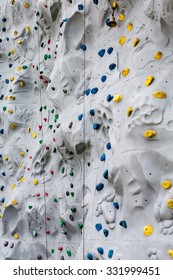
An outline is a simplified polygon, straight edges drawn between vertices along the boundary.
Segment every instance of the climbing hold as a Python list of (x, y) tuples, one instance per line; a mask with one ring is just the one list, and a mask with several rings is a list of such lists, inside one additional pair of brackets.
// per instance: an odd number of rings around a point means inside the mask
[(114, 257), (113, 256), (114, 251), (113, 250), (109, 250), (108, 253), (108, 257), (110, 258)]
[(90, 89), (86, 89), (88, 90), (85, 90), (85, 94), (88, 96), (90, 93)]
[(124, 21), (125, 19), (125, 15), (124, 14), (120, 14), (118, 19), (120, 20), (118, 21)]
[(81, 50), (85, 51), (87, 48), (86, 44), (81, 44), (80, 47)]
[(19, 153), (21, 154), (20, 155), (23, 157), (25, 154), (23, 151)]
[(132, 44), (133, 47), (136, 47), (140, 41), (140, 39), (139, 38), (135, 38)]
[(104, 253), (104, 249), (102, 247), (98, 247), (97, 250), (99, 254), (103, 255)]
[(150, 138), (155, 136), (156, 134), (157, 133), (153, 130), (148, 130), (144, 132), (144, 137), (146, 138)]
[(105, 179), (108, 179), (108, 169), (104, 171), (103, 176)]
[(123, 221), (120, 221), (119, 225), (125, 228), (127, 228), (127, 222), (125, 220), (121, 220)]
[(82, 223), (78, 223), (78, 228), (81, 229), (83, 228), (83, 224)]
[(90, 253), (88, 253), (87, 256), (88, 260), (93, 260), (93, 255)]
[(38, 180), (36, 179), (34, 179), (33, 182), (34, 185), (37, 185), (38, 184)]
[(84, 9), (84, 6), (81, 4), (78, 5), (78, 10), (80, 11)]
[(108, 48), (107, 52), (109, 55), (113, 52), (113, 48), (111, 47), (109, 48)]
[(146, 80), (145, 81), (145, 86), (149, 86), (154, 80), (154, 77), (152, 76), (148, 76)]
[(37, 133), (35, 132), (33, 132), (32, 135), (33, 138), (36, 138), (37, 137)]
[(109, 95), (108, 94), (106, 98), (107, 102), (111, 102), (114, 97), (110, 94)]
[(78, 116), (78, 120), (81, 121), (83, 117), (83, 114), (81, 114)]
[(153, 232), (154, 228), (150, 225), (147, 225), (143, 228), (143, 232), (145, 236), (150, 236)]
[(100, 0), (93, 0), (93, 3), (97, 5), (98, 5), (99, 1)]
[(19, 83), (21, 87), (24, 87), (25, 85), (26, 84), (22, 81), (19, 82), (21, 83)]
[(95, 114), (94, 108), (93, 110), (92, 108), (89, 112), (91, 116), (94, 116)]
[(133, 108), (132, 107), (128, 107), (127, 112), (127, 116), (130, 117), (133, 112)]
[(16, 233), (12, 236), (16, 239), (19, 239), (20, 235), (19, 237), (19, 234)]
[(163, 55), (162, 52), (158, 51), (160, 52), (155, 52), (154, 57), (155, 60), (160, 60), (161, 59)]
[(121, 36), (123, 37), (120, 37), (119, 42), (120, 45), (124, 45), (126, 41), (126, 37), (125, 36)]
[(110, 232), (106, 229), (104, 229), (103, 232), (105, 237), (108, 237), (109, 233)]
[(168, 254), (173, 258), (173, 250), (168, 250)]
[(165, 189), (169, 189), (172, 185), (172, 182), (168, 180), (167, 181), (163, 181), (162, 183), (162, 187)]
[(103, 57), (105, 53), (105, 49), (101, 49), (98, 53), (99, 56), (102, 57)]
[(25, 1), (23, 5), (25, 8), (29, 8), (30, 6), (30, 4), (26, 2)]
[(91, 92), (92, 94), (96, 94), (98, 92), (98, 88), (96, 87), (92, 89)]
[(103, 75), (101, 78), (101, 81), (104, 82), (107, 80), (107, 76)]
[(104, 187), (104, 184), (102, 183), (100, 183), (96, 185), (96, 189), (97, 191), (101, 191)]
[(128, 23), (127, 25), (127, 29), (128, 31), (132, 31), (133, 27), (133, 24), (132, 23)]
[(12, 129), (16, 129), (17, 127), (16, 123), (12, 123), (11, 126)]
[(17, 205), (19, 203), (15, 200), (12, 200), (11, 203), (13, 205)]
[(167, 202), (167, 206), (172, 209), (173, 209), (173, 199), (171, 198), (172, 199), (168, 199)]
[(123, 69), (121, 74), (123, 75), (121, 76), (127, 76), (129, 74), (130, 70), (129, 68), (125, 68), (126, 69)]
[(114, 96), (113, 101), (117, 103), (121, 101), (122, 100), (122, 96), (118, 94)]
[(67, 250), (66, 252), (69, 257), (73, 256), (72, 255), (72, 254), (71, 250)]
[(100, 158), (101, 161), (105, 161), (106, 157), (105, 153), (104, 155), (103, 153)]
[(155, 91), (153, 95), (154, 97), (159, 99), (163, 99), (167, 98), (167, 94), (163, 91)]
[(100, 128), (101, 124), (98, 123), (94, 123), (93, 125), (93, 129), (96, 130), (98, 130)]
[(109, 70), (111, 70), (111, 71), (115, 69), (116, 68), (116, 64), (114, 63), (113, 63), (109, 65)]
[(110, 150), (111, 148), (111, 143), (107, 143), (106, 146), (107, 150)]
[(96, 224), (95, 227), (97, 231), (103, 230), (102, 229), (102, 224)]
[(113, 205), (118, 211), (119, 207), (119, 203), (117, 202), (113, 202)]

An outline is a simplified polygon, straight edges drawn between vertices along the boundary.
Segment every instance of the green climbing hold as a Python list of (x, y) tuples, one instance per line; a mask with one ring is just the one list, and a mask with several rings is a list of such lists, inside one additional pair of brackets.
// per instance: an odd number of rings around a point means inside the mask
[(47, 108), (47, 106), (44, 106), (45, 111)]
[(37, 11), (36, 14), (36, 16), (39, 16), (39, 11)]
[(65, 225), (65, 221), (64, 220), (60, 220), (60, 224), (61, 226)]
[(5, 105), (3, 108), (3, 111), (6, 111), (7, 109), (7, 107)]
[(25, 64), (23, 67), (22, 65), (22, 69), (25, 69), (23, 70), (27, 69), (27, 67)]
[(59, 116), (57, 113), (54, 117), (54, 122), (56, 122), (58, 120)]
[(69, 257), (71, 257), (72, 253), (71, 254), (71, 250), (67, 250), (66, 252)]
[(54, 202), (56, 202), (57, 204), (58, 200), (57, 198), (56, 198), (54, 198)]
[(72, 207), (71, 210), (73, 213), (76, 212), (76, 207)]
[(43, 108), (42, 109), (42, 105), (39, 110), (41, 112)]
[(52, 108), (51, 113), (54, 113), (54, 109), (53, 110)]
[(71, 196), (74, 197), (74, 192), (71, 192)]
[(54, 249), (51, 249), (51, 250), (52, 255), (55, 251)]
[(83, 224), (81, 223), (79, 223), (78, 226), (79, 229), (82, 229), (83, 228)]
[(49, 128), (52, 129), (53, 127), (53, 125), (49, 125)]
[(43, 142), (43, 140), (40, 140), (39, 143), (42, 144)]
[(65, 168), (63, 167), (62, 166), (61, 173), (63, 174), (65, 172)]
[(31, 209), (32, 209), (33, 206), (29, 205), (28, 208)]
[(74, 172), (72, 171), (70, 171), (69, 175), (72, 176), (74, 176)]
[(44, 56), (45, 61), (46, 60), (48, 59), (48, 55), (46, 53)]

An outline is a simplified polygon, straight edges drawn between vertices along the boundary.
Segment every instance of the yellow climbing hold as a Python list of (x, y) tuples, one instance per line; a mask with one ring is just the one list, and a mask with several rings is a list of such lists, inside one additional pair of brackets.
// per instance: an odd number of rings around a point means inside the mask
[(30, 26), (26, 26), (26, 31), (29, 32), (30, 32)]
[(22, 81), (20, 81), (20, 86), (23, 87), (25, 86), (25, 83)]
[(148, 76), (146, 80), (145, 81), (145, 86), (149, 86), (154, 80), (154, 77), (152, 76)]
[(20, 45), (24, 42), (22, 40), (18, 40), (17, 43), (19, 45)]
[(8, 100), (8, 96), (5, 96), (5, 100)]
[(112, 7), (114, 10), (117, 6), (117, 2), (115, 0), (112, 5)]
[(148, 130), (144, 132), (144, 137), (146, 138), (150, 138), (156, 135), (156, 132), (153, 130)]
[(3, 216), (3, 214), (0, 214), (0, 218), (4, 217)]
[(19, 153), (21, 154), (20, 155), (23, 157), (25, 154), (23, 151)]
[(14, 81), (15, 78), (14, 77), (10, 77), (10, 80), (11, 82)]
[(32, 132), (31, 131), (31, 128), (27, 128), (28, 133)]
[(168, 254), (173, 258), (173, 250), (168, 250)]
[(153, 232), (154, 228), (150, 225), (147, 225), (143, 228), (143, 232), (145, 236), (150, 236)]
[(136, 47), (140, 41), (140, 39), (139, 38), (135, 38), (132, 44), (133, 47)]
[(124, 21), (125, 17), (125, 15), (124, 14), (120, 14), (118, 19), (121, 21)]
[(12, 200), (11, 203), (13, 205), (17, 205), (19, 203), (15, 200)]
[(33, 138), (36, 138), (37, 137), (37, 133), (35, 132), (33, 132), (32, 135)]
[(11, 126), (12, 129), (16, 129), (17, 127), (16, 123), (12, 123)]
[(125, 41), (126, 43), (126, 38), (127, 37), (123, 36), (121, 38), (120, 36), (119, 43), (120, 45), (124, 45)]
[(16, 233), (12, 236), (16, 239), (19, 239), (19, 234)]
[[(11, 101), (12, 100), (15, 100), (15, 96), (10, 96)], [(7, 99), (8, 99), (8, 98), (7, 97)]]
[(9, 114), (13, 114), (13, 110), (11, 109), (9, 109), (8, 112)]
[(117, 94), (118, 95), (115, 95), (113, 99), (115, 103), (116, 102), (117, 103), (121, 101), (122, 100), (122, 96)]
[(16, 37), (18, 34), (18, 33), (19, 32), (15, 31), (13, 32)]
[(23, 165), (21, 163), (19, 166), (20, 170), (21, 169)]
[(172, 186), (172, 182), (168, 180), (162, 182), (162, 186), (164, 189), (168, 189)]
[(8, 161), (8, 156), (5, 156), (4, 159), (6, 161)]
[(4, 209), (7, 208), (7, 204), (4, 204), (3, 208), (4, 206)]
[(168, 199), (167, 202), (167, 206), (172, 209), (173, 209), (173, 199)]
[(155, 60), (160, 60), (161, 59), (163, 55), (162, 52), (155, 52), (154, 57)]
[(132, 107), (128, 107), (127, 112), (127, 116), (130, 117), (133, 111), (133, 108)]
[(29, 8), (30, 6), (31, 5), (27, 2), (24, 2), (23, 6), (26, 8)]
[(10, 54), (14, 54), (15, 52), (15, 50), (13, 48), (10, 52), (12, 53)]
[(16, 188), (16, 184), (13, 184), (12, 187), (12, 189), (15, 189)]
[(25, 182), (25, 178), (23, 177), (20, 179), (22, 183)]
[(37, 185), (38, 184), (38, 180), (36, 179), (34, 180), (33, 181), (34, 185)]
[(21, 65), (20, 67), (19, 65), (17, 68), (17, 71), (21, 71), (22, 69)]
[(159, 99), (163, 99), (167, 98), (167, 94), (163, 91), (155, 91), (153, 95), (154, 97)]
[(128, 23), (127, 25), (127, 29), (128, 31), (132, 31), (133, 27), (133, 24), (132, 23)]
[(129, 74), (130, 70), (129, 68), (125, 68), (126, 69), (123, 69), (121, 74), (123, 75), (121, 76), (127, 76)]

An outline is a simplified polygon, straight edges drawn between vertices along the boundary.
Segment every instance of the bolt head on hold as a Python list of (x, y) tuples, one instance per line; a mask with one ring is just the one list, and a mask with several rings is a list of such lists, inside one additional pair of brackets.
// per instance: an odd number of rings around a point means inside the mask
[(117, 26), (117, 24), (115, 20), (115, 18), (113, 15), (110, 20), (107, 24), (108, 26), (112, 28)]

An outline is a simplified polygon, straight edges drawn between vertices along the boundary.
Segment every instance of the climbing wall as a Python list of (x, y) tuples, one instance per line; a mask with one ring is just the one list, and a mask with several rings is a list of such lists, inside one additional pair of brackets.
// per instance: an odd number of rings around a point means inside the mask
[[(173, 231), (173, 193), (172, 189), (173, 173), (173, 146), (172, 142), (173, 132), (172, 96), (173, 81), (172, 77), (173, 61), (173, 0), (121, 0), (117, 1), (101, 0), (0, 0), (0, 7), (0, 177), (0, 259), (39, 259), (71, 260), (86, 259), (90, 260), (115, 259), (173, 259), (172, 235)], [(115, 22), (111, 17), (114, 10)], [(112, 20), (114, 27), (110, 27)]]

